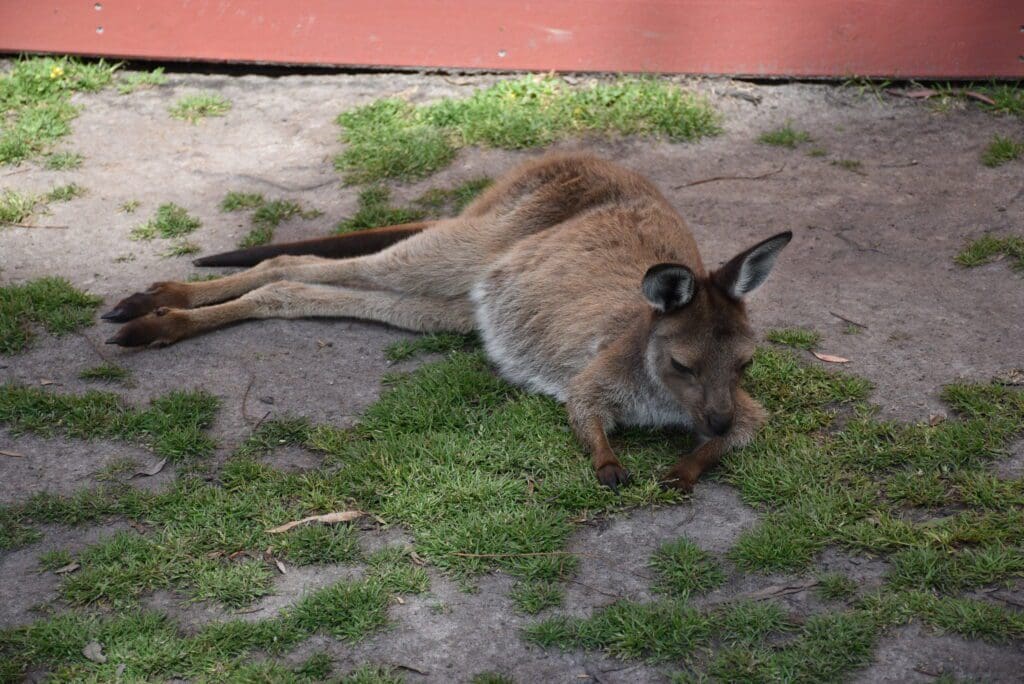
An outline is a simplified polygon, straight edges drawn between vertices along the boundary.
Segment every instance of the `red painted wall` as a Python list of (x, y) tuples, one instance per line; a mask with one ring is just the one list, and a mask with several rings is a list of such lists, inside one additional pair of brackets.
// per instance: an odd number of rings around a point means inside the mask
[(769, 76), (879, 76), (953, 78), (1024, 78), (1024, 0), (546, 0), (87, 0), (0, 0), (0, 52), (51, 52), (124, 58), (414, 67), (454, 67), (525, 70), (685, 72)]

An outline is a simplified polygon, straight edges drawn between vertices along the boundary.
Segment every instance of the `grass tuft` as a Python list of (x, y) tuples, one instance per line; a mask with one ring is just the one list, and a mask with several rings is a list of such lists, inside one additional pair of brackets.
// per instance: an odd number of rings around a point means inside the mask
[(758, 142), (762, 144), (774, 146), (785, 147), (789, 149), (794, 149), (801, 144), (812, 141), (812, 137), (807, 132), (794, 129), (788, 121), (783, 127), (764, 133), (758, 138)]
[(58, 139), (71, 133), (70, 122), (77, 117), (79, 108), (71, 104), (71, 95), (75, 92), (92, 92), (100, 89), (110, 82), (117, 67), (101, 61), (88, 63), (65, 57), (32, 57), (18, 59), (11, 70), (0, 76), (0, 164), (16, 164), (43, 152)]
[(769, 330), (766, 337), (769, 341), (774, 343), (792, 347), (797, 349), (810, 350), (817, 346), (821, 339), (821, 335), (817, 332), (812, 330), (800, 328), (788, 328), (786, 329), (777, 329)]
[(724, 574), (720, 566), (710, 555), (685, 538), (662, 545), (652, 557), (651, 564), (659, 577), (654, 586), (655, 590), (684, 600), (692, 594), (705, 592), (720, 586), (725, 580)]
[(87, 294), (75, 288), (63, 278), (47, 277), (16, 285), (0, 286), (0, 355), (10, 355), (23, 351), (35, 336), (31, 324), (38, 324), (54, 335), (61, 336), (92, 324), (95, 311), (102, 301), (99, 297)]
[(436, 218), (451, 214), (458, 214), (484, 190), (492, 183), (491, 179), (483, 177), (469, 180), (456, 187), (448, 189), (436, 188), (426, 192), (406, 207), (395, 207), (390, 204), (390, 191), (386, 186), (376, 185), (365, 189), (360, 193), (357, 212), (353, 217), (343, 220), (337, 225), (336, 233), (341, 234), (363, 229), (407, 223), (427, 218)]
[(338, 118), (346, 148), (334, 163), (351, 183), (373, 182), (389, 178), (421, 178), (449, 164), (460, 147), (478, 145), (510, 149), (521, 149), (546, 145), (559, 139), (583, 132), (599, 132), (626, 135), (655, 134), (676, 141), (689, 141), (720, 132), (718, 116), (706, 99), (657, 80), (627, 78), (575, 88), (552, 76), (527, 76), (519, 79), (504, 81), (479, 90), (467, 99), (444, 99), (433, 104), (416, 106), (400, 99), (385, 99), (342, 113)]
[(227, 193), (221, 203), (221, 210), (224, 212), (233, 212), (245, 209), (254, 209), (262, 206), (265, 202), (263, 195), (258, 193), (248, 193), (232, 191)]
[(114, 363), (107, 362), (84, 370), (79, 373), (78, 378), (85, 380), (91, 380), (107, 382), (124, 382), (130, 378), (130, 372), (126, 369)]
[(153, 218), (146, 223), (139, 226), (132, 230), (130, 238), (134, 240), (151, 240), (157, 237), (168, 239), (177, 238), (192, 233), (201, 226), (201, 221), (189, 215), (186, 209), (174, 203), (166, 203), (159, 206)]
[(409, 340), (403, 340), (393, 343), (386, 348), (384, 354), (387, 360), (393, 362), (403, 361), (419, 355), (432, 353), (443, 354), (465, 349), (469, 347), (479, 347), (478, 339), (473, 334), (445, 333), (431, 333)]
[(170, 115), (175, 118), (187, 121), (194, 124), (207, 117), (222, 117), (232, 108), (232, 103), (221, 95), (214, 93), (197, 93), (181, 97), (170, 109)]
[(239, 247), (244, 248), (267, 244), (272, 240), (275, 229), (284, 221), (297, 215), (307, 219), (315, 218), (323, 214), (318, 209), (304, 210), (298, 202), (287, 200), (275, 200), (267, 201), (261, 194), (232, 191), (226, 195), (221, 204), (221, 211), (232, 212), (248, 209), (255, 210), (252, 216), (253, 229), (239, 242)]
[(1019, 271), (1024, 270), (1024, 238), (1016, 236), (1003, 236), (985, 235), (970, 242), (955, 258), (956, 263), (967, 268), (976, 267), (991, 262), (999, 255), (1004, 255), (1013, 260), (1013, 268)]
[(31, 215), (39, 201), (38, 197), (8, 189), (0, 192), (0, 225), (21, 223)]
[(982, 155), (981, 160), (984, 165), (990, 167), (996, 167), (1015, 160), (1019, 158), (1024, 152), (1024, 142), (1020, 142), (1006, 137), (995, 135), (992, 140), (986, 148)]
[(83, 196), (86, 191), (84, 187), (74, 183), (53, 188), (45, 197), (50, 201), (56, 201), (65, 202)]
[(130, 94), (139, 89), (154, 87), (166, 84), (167, 80), (163, 67), (158, 67), (151, 71), (122, 71), (117, 81), (117, 89), (120, 94), (125, 95)]
[(44, 160), (44, 167), (48, 170), (72, 170), (80, 168), (84, 160), (83, 155), (72, 152), (65, 151), (63, 152), (55, 152), (47, 155)]

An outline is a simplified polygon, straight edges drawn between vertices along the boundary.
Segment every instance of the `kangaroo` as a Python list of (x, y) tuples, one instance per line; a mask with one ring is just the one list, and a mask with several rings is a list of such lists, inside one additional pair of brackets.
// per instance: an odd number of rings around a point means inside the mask
[(608, 432), (623, 426), (680, 427), (696, 433), (699, 445), (667, 471), (663, 484), (689, 492), (701, 474), (729, 450), (748, 443), (765, 419), (764, 409), (738, 385), (756, 347), (743, 299), (764, 282), (792, 232), (782, 232), (747, 249), (716, 270), (707, 271), (686, 222), (651, 182), (634, 172), (587, 154), (553, 154), (525, 163), (504, 176), (455, 218), (379, 229), (330, 238), (241, 250), (199, 259), (197, 265), (254, 267), (216, 280), (196, 282), (160, 282), (119, 302), (103, 319), (126, 323), (107, 342), (123, 346), (166, 345), (233, 322), (258, 318), (351, 317), (373, 320), (415, 331), (479, 331), (489, 358), (507, 380), (565, 403), (573, 431), (589, 453), (599, 482), (615, 490), (630, 479), (608, 442)]

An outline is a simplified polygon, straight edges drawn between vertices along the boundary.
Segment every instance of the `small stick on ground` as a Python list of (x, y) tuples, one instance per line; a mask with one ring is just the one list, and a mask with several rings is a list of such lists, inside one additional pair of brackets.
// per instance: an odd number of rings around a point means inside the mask
[(718, 176), (694, 181), (680, 185), (673, 186), (673, 189), (679, 189), (717, 181), (730, 180), (761, 180), (776, 175), (784, 169), (786, 165), (783, 165), (774, 170), (763, 174), (752, 176)]
[(25, 456), (22, 454), (17, 452), (2, 450), (0, 450), (0, 455), (17, 458), (22, 458)]
[(12, 222), (5, 225), (33, 229), (67, 229), (70, 227), (67, 225), (35, 225), (22, 223)]
[(850, 324), (864, 329), (869, 329), (867, 325), (857, 322), (835, 312), (829, 311), (830, 315)]
[(255, 373), (250, 373), (249, 380), (243, 395), (243, 399), (241, 405), (241, 412), (244, 420), (248, 423), (252, 423), (253, 419), (248, 415), (247, 408), (247, 403), (250, 392), (255, 380)]

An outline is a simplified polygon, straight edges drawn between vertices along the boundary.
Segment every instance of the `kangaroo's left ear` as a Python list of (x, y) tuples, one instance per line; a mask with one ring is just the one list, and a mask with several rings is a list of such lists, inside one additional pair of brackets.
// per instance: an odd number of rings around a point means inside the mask
[(756, 289), (765, 282), (780, 252), (792, 240), (792, 231), (786, 231), (763, 241), (736, 256), (711, 275), (713, 281), (731, 297), (738, 300)]

